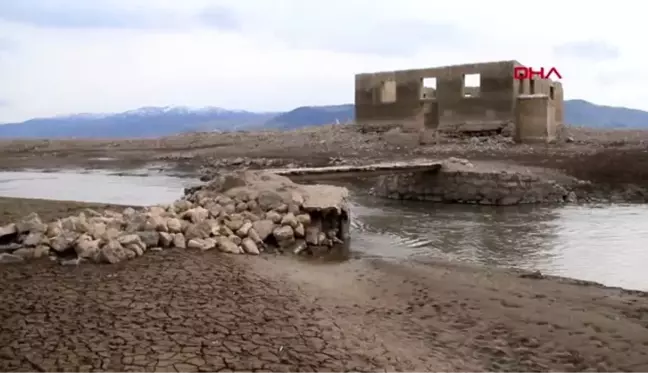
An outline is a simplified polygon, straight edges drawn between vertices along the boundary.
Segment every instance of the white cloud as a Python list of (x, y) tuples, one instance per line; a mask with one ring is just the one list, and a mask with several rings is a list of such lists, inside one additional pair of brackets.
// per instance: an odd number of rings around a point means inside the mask
[[(583, 3), (550, 0), (522, 6), (514, 0), (432, 2), (423, 0), (329, 0), (322, 2), (292, 0), (227, 0), (219, 1), (197, 0), (69, 0), (49, 1), (24, 0), (0, 3), (0, 102), (0, 123), (74, 112), (113, 112), (148, 105), (207, 105), (258, 110), (285, 110), (299, 105), (352, 103), (354, 73), (506, 59), (514, 59), (531, 66), (556, 66), (562, 74), (567, 98), (584, 98), (599, 103), (648, 109), (648, 93), (643, 88), (645, 57), (638, 41), (645, 26), (639, 11), (624, 11), (637, 4), (621, 0), (612, 7), (591, 7)], [(605, 55), (603, 46), (618, 53)]]

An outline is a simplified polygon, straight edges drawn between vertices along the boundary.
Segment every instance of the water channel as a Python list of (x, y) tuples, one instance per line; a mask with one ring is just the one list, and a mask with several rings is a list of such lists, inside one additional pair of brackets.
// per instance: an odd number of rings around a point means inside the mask
[[(545, 273), (593, 281), (633, 289), (648, 290), (648, 272), (644, 269), (648, 260), (648, 205), (563, 206), (559, 207), (535, 206), (490, 207), (466, 205), (446, 205), (421, 202), (403, 202), (382, 200), (359, 193), (352, 193), (352, 249), (360, 256), (378, 257), (394, 259), (405, 258), (440, 259), (478, 264), (539, 270)], [(0, 172), (0, 196), (9, 197), (86, 201), (131, 205), (146, 205), (171, 202), (180, 196), (184, 187), (197, 184), (196, 180), (159, 174), (123, 175), (102, 171), (84, 171), (52, 172), (26, 171), (22, 172)]]

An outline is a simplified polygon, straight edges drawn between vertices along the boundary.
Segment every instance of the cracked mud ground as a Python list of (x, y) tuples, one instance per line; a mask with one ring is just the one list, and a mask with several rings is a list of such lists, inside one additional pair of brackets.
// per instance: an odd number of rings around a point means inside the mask
[(69, 268), (45, 261), (0, 267), (0, 371), (188, 371), (261, 370), (267, 371), (488, 370), (523, 371), (648, 370), (648, 301), (645, 294), (548, 280), (522, 279), (511, 273), (473, 269), (464, 266), (411, 264), (364, 260), (335, 264), (312, 264), (285, 257), (236, 257), (210, 252), (172, 250), (153, 254), (115, 266), (83, 265)]

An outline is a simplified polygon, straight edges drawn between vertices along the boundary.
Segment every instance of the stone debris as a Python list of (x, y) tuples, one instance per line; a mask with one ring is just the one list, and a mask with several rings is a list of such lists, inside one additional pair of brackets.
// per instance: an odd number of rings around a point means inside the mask
[(32, 213), (17, 222), (0, 227), (0, 263), (17, 263), (49, 256), (62, 264), (71, 265), (87, 262), (114, 264), (144, 255), (148, 251), (156, 252), (171, 248), (206, 251), (216, 250), (224, 253), (258, 255), (265, 251), (291, 252), (306, 255), (331, 249), (334, 245), (349, 242), (349, 231), (348, 191), (344, 188), (325, 185), (299, 185), (280, 175), (258, 171), (242, 171), (221, 174), (205, 185), (186, 189), (182, 198), (168, 205), (152, 206), (139, 209), (127, 208), (120, 212), (111, 210), (99, 211), (90, 210), (49, 223), (42, 222), (37, 213)]

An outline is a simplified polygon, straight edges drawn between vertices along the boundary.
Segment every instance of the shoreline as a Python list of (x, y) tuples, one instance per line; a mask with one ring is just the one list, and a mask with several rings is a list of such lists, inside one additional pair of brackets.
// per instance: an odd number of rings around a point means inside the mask
[[(27, 215), (24, 211), (35, 212), (46, 222), (52, 221), (81, 213), (87, 209), (101, 210), (108, 209), (119, 211), (129, 207), (138, 209), (143, 206), (133, 206), (103, 203), (49, 200), (50, 199), (0, 197), (0, 226), (14, 222)], [(631, 294), (645, 294), (642, 296), (648, 297), (648, 290), (633, 289), (603, 284), (595, 281), (580, 279), (571, 277), (545, 274), (538, 271), (524, 269), (472, 264), (458, 261), (451, 261), (440, 259), (384, 258), (380, 259), (360, 256), (352, 256), (342, 262), (350, 260), (381, 261), (398, 263), (402, 262), (433, 267), (452, 267), (473, 272), (490, 272), (495, 271), (503, 275), (540, 280), (544, 280), (560, 284), (575, 285), (587, 287), (591, 286), (612, 291), (622, 291)], [(289, 254), (283, 254), (289, 260), (301, 261), (315, 265), (332, 265), (341, 263), (341, 260), (332, 260), (313, 258), (305, 258), (293, 257)], [(264, 254), (264, 257), (273, 257), (275, 254)], [(623, 203), (622, 205), (631, 205), (634, 203)], [(332, 252), (332, 258), (336, 258), (336, 254)], [(589, 205), (602, 205), (598, 204), (585, 203)], [(156, 255), (159, 253), (151, 253), (147, 255)]]

